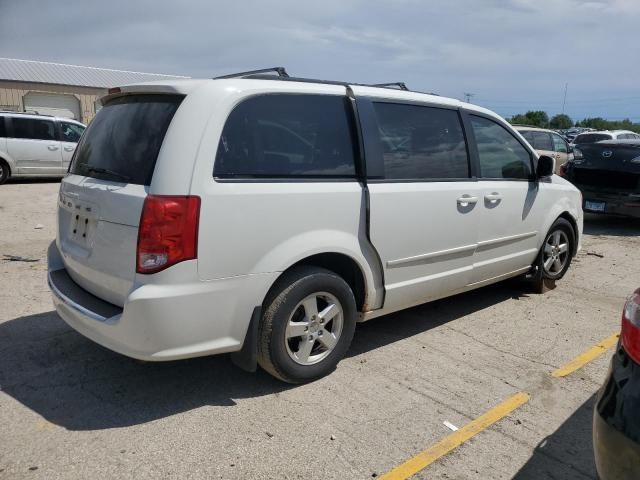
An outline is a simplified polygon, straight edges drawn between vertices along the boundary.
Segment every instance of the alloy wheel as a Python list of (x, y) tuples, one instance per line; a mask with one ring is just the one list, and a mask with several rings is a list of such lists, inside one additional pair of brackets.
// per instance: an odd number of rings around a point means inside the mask
[(285, 342), (287, 352), (292, 360), (301, 365), (313, 365), (323, 360), (330, 355), (337, 345), (341, 335), (344, 321), (344, 312), (342, 306), (336, 297), (326, 292), (317, 292), (308, 296), (298, 303), (288, 321), (285, 331)]
[(551, 276), (555, 276), (561, 273), (567, 263), (569, 256), (569, 241), (566, 233), (561, 230), (555, 230), (548, 236), (544, 246), (543, 257), (543, 266), (545, 273)]

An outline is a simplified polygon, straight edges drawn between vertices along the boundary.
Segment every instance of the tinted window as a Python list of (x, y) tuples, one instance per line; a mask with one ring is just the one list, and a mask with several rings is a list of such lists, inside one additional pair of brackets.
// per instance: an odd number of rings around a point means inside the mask
[(542, 150), (553, 151), (553, 145), (551, 135), (547, 132), (529, 130), (527, 131), (522, 131), (520, 132), (524, 137), (531, 145), (534, 149), (538, 150)]
[(511, 133), (498, 123), (485, 118), (471, 115), (471, 121), (479, 154), (480, 174), (483, 178), (528, 179), (532, 172), (530, 156), (528, 151)]
[(560, 135), (551, 134), (553, 141), (554, 145), (554, 149), (553, 150), (557, 152), (566, 153), (568, 152), (567, 145), (564, 139), (559, 136)]
[(5, 117), (0, 116), (0, 137), (4, 137), (8, 136), (6, 134)]
[(84, 131), (84, 127), (76, 124), (65, 122), (60, 122), (61, 132), (61, 140), (67, 142), (72, 142), (77, 143), (81, 136)]
[(385, 179), (436, 179), (469, 178), (469, 164), (465, 140), (457, 111), (445, 109), (419, 106), (387, 103), (373, 103), (378, 123), (384, 160)]
[(183, 97), (171, 95), (137, 95), (117, 98), (106, 104), (94, 118), (78, 145), (70, 173), (103, 179), (148, 185), (150, 184), (158, 154), (168, 127)]
[(47, 120), (13, 117), (11, 121), (13, 126), (13, 138), (48, 140), (56, 140), (54, 121)]
[(356, 173), (355, 167), (353, 135), (347, 99), (341, 96), (274, 94), (249, 98), (236, 107), (228, 117), (220, 139), (213, 175), (232, 177), (354, 177)]
[(610, 140), (612, 137), (608, 134), (581, 134), (576, 137), (574, 141), (575, 144), (584, 144), (593, 143), (604, 140)]

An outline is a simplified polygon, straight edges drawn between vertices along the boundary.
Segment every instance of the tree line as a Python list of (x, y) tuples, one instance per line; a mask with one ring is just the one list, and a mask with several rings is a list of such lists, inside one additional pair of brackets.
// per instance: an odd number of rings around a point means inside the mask
[(619, 129), (626, 130), (630, 130), (640, 134), (640, 123), (635, 123), (628, 119), (617, 121), (606, 120), (600, 117), (586, 118), (580, 121), (574, 122), (567, 114), (558, 114), (550, 118), (545, 111), (528, 111), (523, 114), (517, 114), (506, 120), (513, 124), (519, 124), (535, 126), (543, 128), (560, 129), (568, 129), (574, 127), (584, 127), (593, 128), (599, 130), (615, 130)]

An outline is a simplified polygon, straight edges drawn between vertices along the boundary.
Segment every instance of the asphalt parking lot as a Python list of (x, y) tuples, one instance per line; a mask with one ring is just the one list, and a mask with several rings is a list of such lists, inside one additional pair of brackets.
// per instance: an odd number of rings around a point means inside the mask
[(554, 377), (550, 373), (618, 331), (623, 299), (638, 286), (640, 222), (587, 216), (583, 248), (563, 281), (545, 295), (532, 294), (521, 282), (509, 281), (359, 325), (349, 355), (329, 377), (305, 386), (288, 386), (261, 372), (252, 375), (235, 368), (226, 356), (157, 364), (137, 362), (104, 349), (71, 330), (54, 312), (46, 283), (46, 248), (55, 235), (55, 210), (58, 182), (12, 182), (0, 187), (0, 478), (98, 478), (363, 479), (381, 476), (453, 433), (450, 425), (462, 427), (512, 396), (525, 391), (528, 401), (453, 450), (419, 471), (414, 478), (475, 479), (580, 479), (596, 477), (591, 448), (591, 418), (595, 395), (605, 376), (611, 349), (566, 377)]

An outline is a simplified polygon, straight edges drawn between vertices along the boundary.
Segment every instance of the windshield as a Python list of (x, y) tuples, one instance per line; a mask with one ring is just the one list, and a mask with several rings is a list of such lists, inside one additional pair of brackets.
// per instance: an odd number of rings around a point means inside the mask
[(110, 101), (100, 110), (87, 129), (78, 146), (70, 171), (74, 174), (107, 180), (146, 185), (150, 184), (158, 154), (168, 127), (183, 97), (175, 95), (130, 95), (116, 98)]

